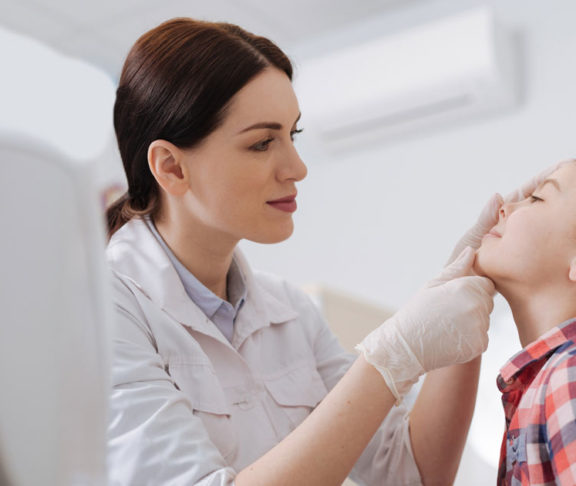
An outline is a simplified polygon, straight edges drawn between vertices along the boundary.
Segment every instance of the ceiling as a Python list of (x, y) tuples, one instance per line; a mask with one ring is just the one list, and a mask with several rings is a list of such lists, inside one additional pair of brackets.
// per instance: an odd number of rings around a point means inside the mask
[(292, 0), (288, 1), (272, 0), (106, 0), (90, 1), (68, 0), (2, 0), (1, 5), (0, 25), (14, 31), (34, 37), (67, 54), (87, 60), (102, 68), (115, 78), (119, 76), (123, 60), (132, 44), (143, 32), (172, 17), (183, 16), (236, 23), (249, 30), (271, 38), (285, 48), (297, 44), (326, 32), (403, 6), (415, 0)]

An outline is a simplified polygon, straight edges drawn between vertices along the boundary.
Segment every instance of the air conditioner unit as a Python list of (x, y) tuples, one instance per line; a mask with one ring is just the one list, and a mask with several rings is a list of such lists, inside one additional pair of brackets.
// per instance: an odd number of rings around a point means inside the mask
[(514, 105), (517, 100), (517, 73), (512, 38), (497, 26), (492, 11), (484, 7), (466, 11), (456, 15), (334, 52), (322, 57), (305, 59), (296, 70), (295, 87), (307, 125), (332, 147), (344, 147), (366, 141), (381, 141), (403, 134), (446, 125), (475, 116), (494, 112)]

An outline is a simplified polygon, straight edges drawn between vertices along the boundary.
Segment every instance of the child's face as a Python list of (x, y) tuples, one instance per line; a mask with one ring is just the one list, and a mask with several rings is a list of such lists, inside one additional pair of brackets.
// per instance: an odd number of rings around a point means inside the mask
[(534, 192), (531, 197), (516, 203), (506, 203), (501, 207), (499, 221), (483, 240), (475, 261), (475, 269), (478, 274), (491, 278), (499, 290), (519, 287), (535, 287), (561, 281), (568, 281), (571, 265), (576, 257), (576, 163), (567, 163), (548, 177)]

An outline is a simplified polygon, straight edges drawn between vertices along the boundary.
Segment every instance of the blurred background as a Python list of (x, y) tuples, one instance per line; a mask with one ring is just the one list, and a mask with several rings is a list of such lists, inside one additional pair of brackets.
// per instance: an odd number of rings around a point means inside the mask
[[(301, 134), (296, 143), (310, 173), (300, 185), (295, 234), (286, 242), (272, 246), (241, 243), (254, 268), (275, 273), (307, 288), (347, 346), (358, 337), (349, 328), (368, 329), (406, 301), (425, 282), (440, 271), (461, 234), (471, 225), (493, 192), (505, 194), (553, 162), (574, 157), (576, 117), (576, 65), (571, 61), (576, 42), (576, 3), (570, 0), (361, 0), (346, 2), (338, 0), (213, 0), (209, 2), (190, 0), (101, 0), (95, 3), (66, 0), (0, 0), (0, 132), (31, 135), (76, 160), (91, 164), (103, 207), (123, 191), (124, 177), (112, 130), (112, 108), (115, 88), (126, 53), (138, 36), (162, 21), (179, 16), (231, 22), (276, 41), (296, 64), (295, 85), (302, 109)], [(494, 484), (504, 420), (495, 379), (501, 365), (521, 348), (506, 304), (498, 297), (491, 324), (491, 344), (484, 358), (477, 408), (457, 482), (466, 486)]]

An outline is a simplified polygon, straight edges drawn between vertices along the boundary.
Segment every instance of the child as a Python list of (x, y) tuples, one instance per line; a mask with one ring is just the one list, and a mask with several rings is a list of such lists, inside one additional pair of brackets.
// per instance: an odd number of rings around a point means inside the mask
[(484, 238), (478, 251), (475, 266), (477, 273), (493, 280), (496, 288), (507, 300), (514, 316), (523, 350), (510, 359), (502, 369), (497, 381), (502, 397), (506, 420), (506, 429), (502, 445), (498, 481), (498, 485), (576, 485), (576, 160), (563, 164), (538, 186), (528, 198), (518, 202), (502, 204), (498, 222)]

